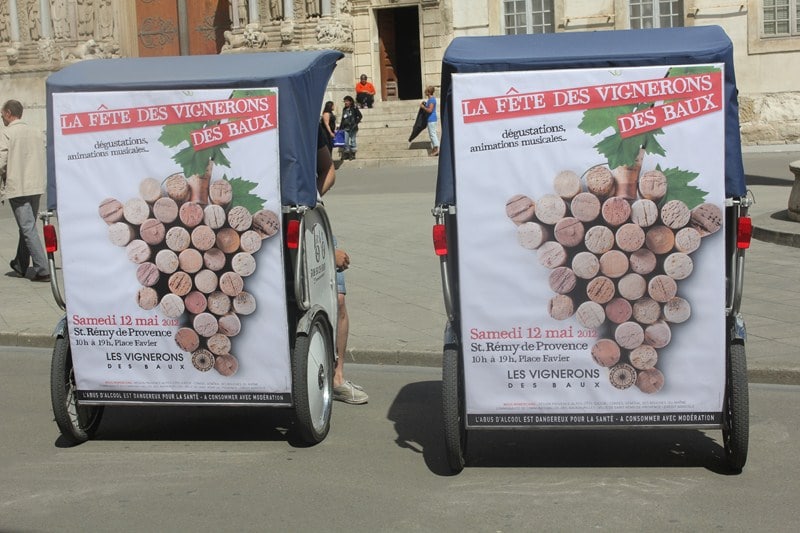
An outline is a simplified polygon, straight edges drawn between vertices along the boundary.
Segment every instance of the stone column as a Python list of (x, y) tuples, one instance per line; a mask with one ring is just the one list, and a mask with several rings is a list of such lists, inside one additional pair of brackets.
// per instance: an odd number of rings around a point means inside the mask
[(41, 27), (40, 32), (40, 37), (43, 39), (52, 39), (53, 36), (52, 31), (52, 26), (50, 10), (50, 0), (39, 0), (40, 8), (40, 23)]
[(10, 40), (13, 43), (20, 43), (20, 35), (19, 16), (18, 11), (17, 0), (8, 0), (9, 2), (8, 9), (9, 7)]
[(335, 0), (322, 0), (321, 3), (321, 16), (325, 17), (326, 16), (330, 16), (331, 14), (331, 2)]
[(230, 3), (231, 18), (232, 24), (232, 29), (236, 29), (240, 27), (239, 22), (238, 12), (239, 4), (239, 0), (231, 0)]
[(284, 20), (293, 20), (295, 15), (294, 12), (294, 4), (293, 0), (284, 0), (284, 9), (283, 13), (284, 17)]
[(788, 219), (795, 221), (800, 222), (800, 160), (790, 163), (789, 167), (795, 178), (795, 180), (790, 193), (788, 204)]
[(259, 3), (257, 0), (250, 0), (249, 5), (249, 23), (256, 23), (260, 24)]

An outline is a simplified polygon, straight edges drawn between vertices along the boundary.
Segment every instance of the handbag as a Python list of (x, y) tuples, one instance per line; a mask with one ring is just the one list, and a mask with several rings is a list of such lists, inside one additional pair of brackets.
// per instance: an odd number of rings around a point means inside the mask
[(336, 147), (343, 147), (345, 144), (345, 134), (344, 130), (340, 129), (335, 132), (333, 140), (333, 146)]

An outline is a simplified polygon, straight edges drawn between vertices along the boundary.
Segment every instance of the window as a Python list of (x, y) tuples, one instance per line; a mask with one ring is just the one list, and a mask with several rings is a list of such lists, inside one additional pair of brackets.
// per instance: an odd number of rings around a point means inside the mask
[(630, 24), (632, 29), (655, 28), (680, 27), (684, 26), (683, 11), (683, 0), (630, 0)]
[(762, 37), (785, 37), (795, 35), (800, 35), (800, 2), (797, 0), (763, 0), (763, 18)]
[(554, 33), (553, 0), (504, 0), (504, 18), (505, 34)]

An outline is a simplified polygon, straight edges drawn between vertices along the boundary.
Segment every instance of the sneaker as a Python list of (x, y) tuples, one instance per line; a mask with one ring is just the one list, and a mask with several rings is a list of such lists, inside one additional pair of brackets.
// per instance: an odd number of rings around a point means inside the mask
[(12, 260), (9, 264), (14, 273), (19, 277), (25, 277), (25, 272), (23, 272), (21, 268), (16, 261)]
[(333, 399), (350, 404), (365, 404), (368, 400), (368, 396), (364, 391), (362, 387), (353, 383), (350, 381), (344, 381), (341, 385), (333, 387)]
[(50, 282), (51, 278), (50, 274), (42, 274), (34, 277), (33, 277), (31, 281), (38, 282)]

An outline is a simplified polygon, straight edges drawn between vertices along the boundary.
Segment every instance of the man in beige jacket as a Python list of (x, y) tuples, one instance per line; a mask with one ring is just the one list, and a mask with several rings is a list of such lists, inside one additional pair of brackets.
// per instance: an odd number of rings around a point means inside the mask
[(0, 110), (5, 127), (0, 133), (0, 200), (4, 201), (8, 199), (14, 214), (19, 230), (19, 240), (15, 258), (9, 263), (12, 269), (19, 277), (25, 277), (32, 259), (33, 265), (33, 281), (50, 281), (49, 269), (43, 247), (37, 231), (36, 223), (40, 199), (45, 187), (45, 158), (43, 136), (40, 132), (22, 120), (23, 108), (22, 104), (15, 100), (7, 100)]

